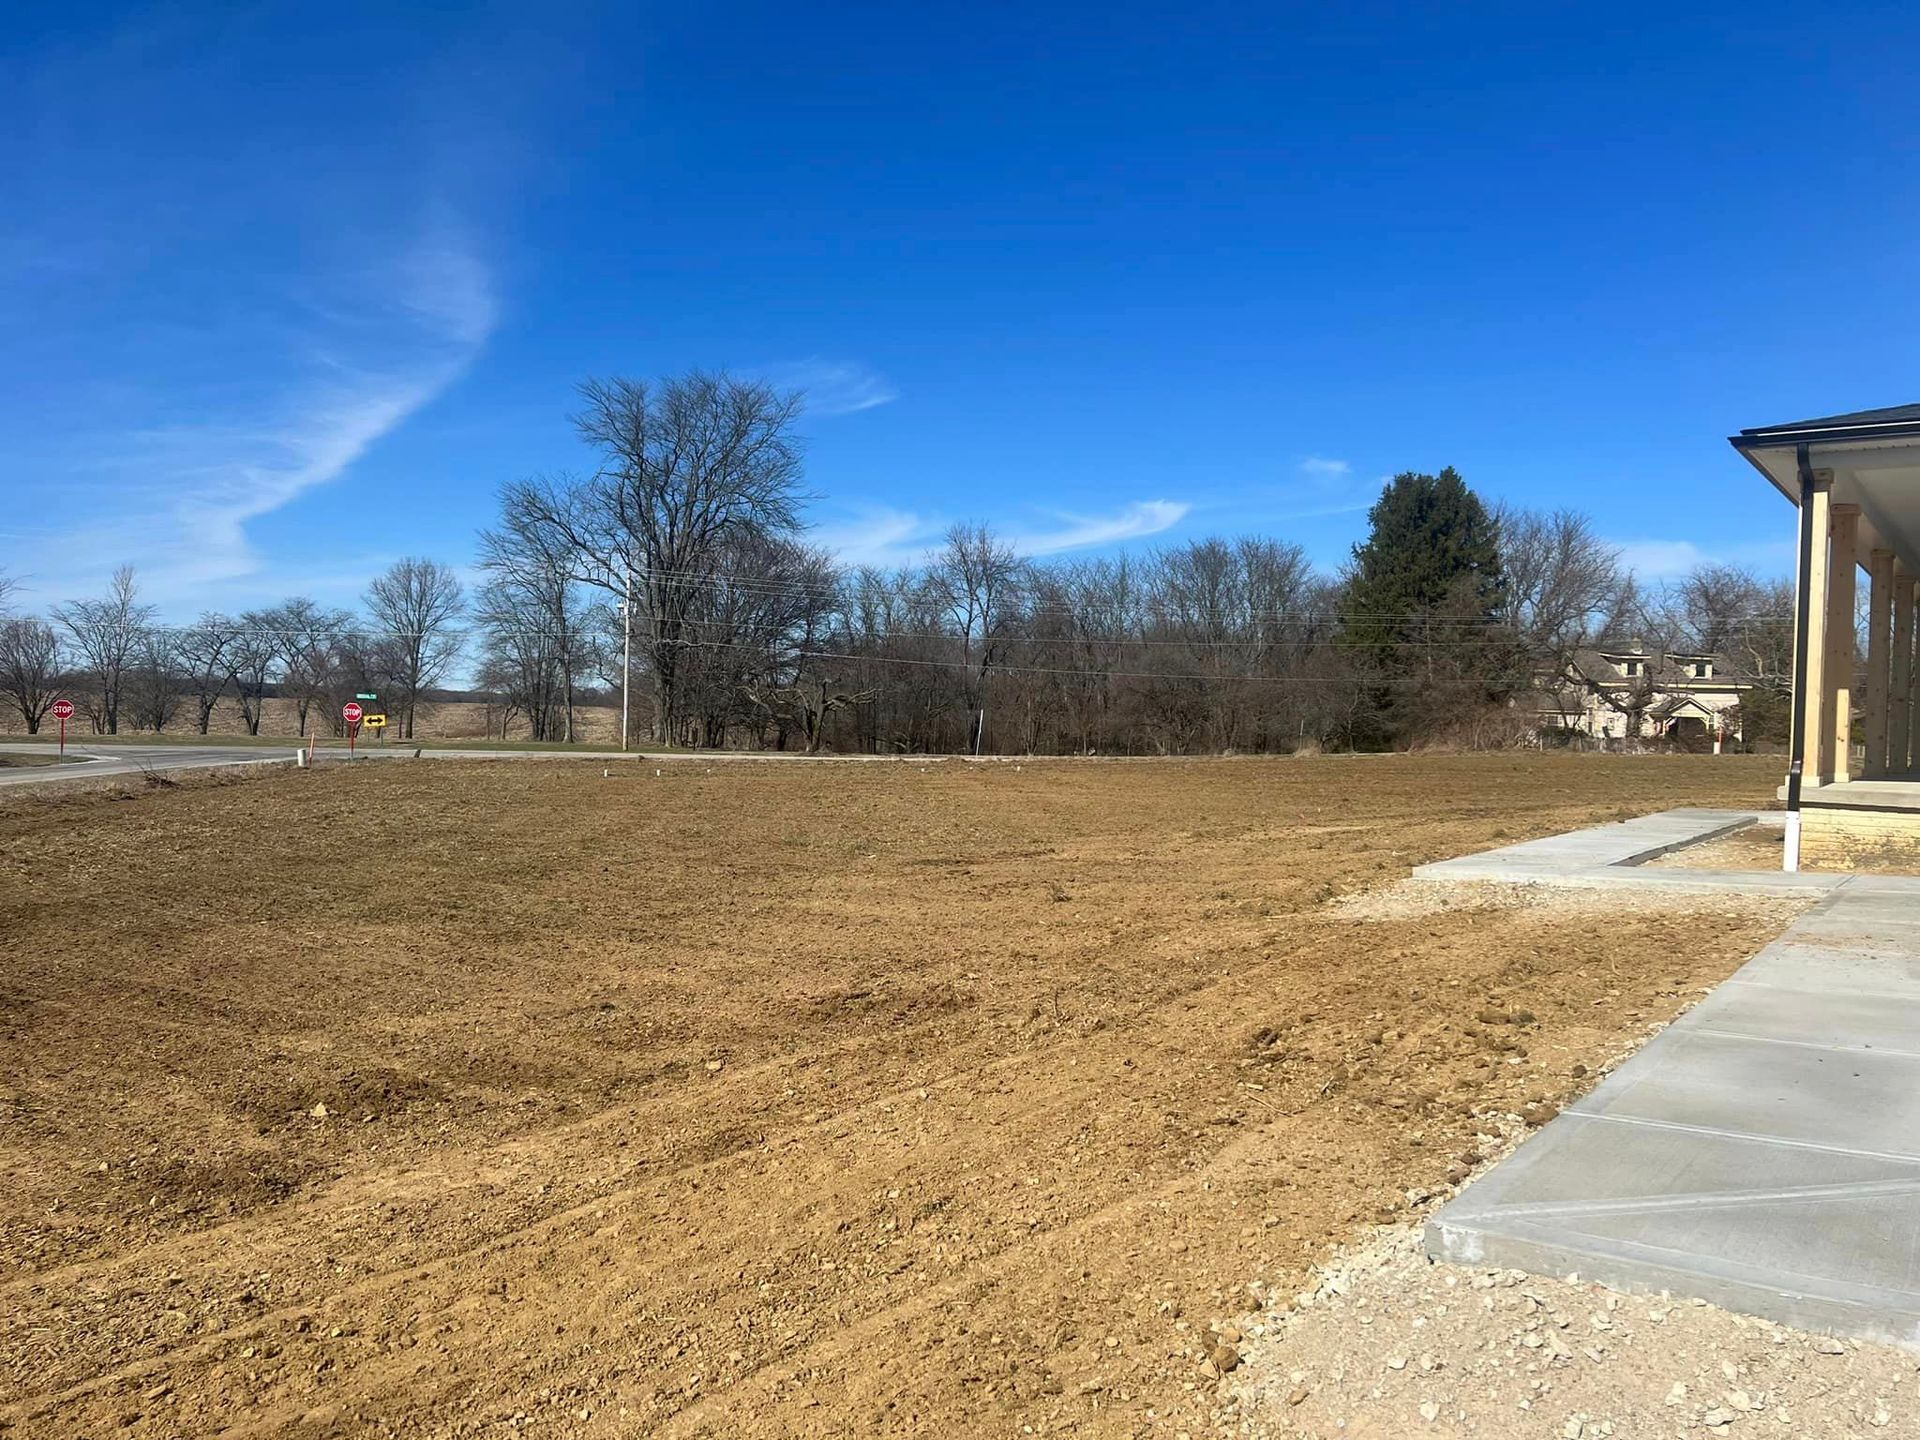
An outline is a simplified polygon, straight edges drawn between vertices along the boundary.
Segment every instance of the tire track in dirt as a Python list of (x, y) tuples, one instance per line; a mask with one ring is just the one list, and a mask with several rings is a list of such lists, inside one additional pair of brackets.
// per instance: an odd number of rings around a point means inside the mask
[[(203, 1228), (183, 1232), (148, 1243), (137, 1252), (75, 1262), (0, 1283), (0, 1301), (50, 1289), (61, 1283), (81, 1283), (136, 1263), (156, 1272), (174, 1268), (191, 1252), (224, 1250), (256, 1231), (278, 1229), (291, 1222), (311, 1226), (316, 1214), (353, 1208), (375, 1195), (407, 1194), (401, 1177), (433, 1175), (432, 1189), (494, 1186), (512, 1174), (547, 1166), (509, 1165), (513, 1156), (534, 1155), (633, 1124), (650, 1107), (666, 1103), (675, 1111), (698, 1112), (720, 1093), (766, 1077), (779, 1077), (761, 1086), (764, 1095), (745, 1104), (753, 1108), (767, 1107), (776, 1090), (789, 1096), (798, 1092), (786, 1080), (827, 1065), (862, 1071), (888, 1058), (867, 1053), (923, 1048), (936, 1041), (949, 1051), (952, 1037), (941, 1034), (945, 1022), (931, 1021), (880, 1036), (866, 1033), (850, 1036), (834, 1050), (748, 1066), (730, 1067), (726, 1079), (703, 1086), (700, 1096), (653, 1096), (508, 1140), (492, 1150), (429, 1165), (416, 1156), (396, 1167), (345, 1174), (324, 1183), (318, 1192), (296, 1198), (272, 1211), (252, 1212)], [(1027, 1041), (1028, 1051), (991, 1058), (982, 1066), (926, 1083), (947, 1086), (970, 1074), (990, 1074), (1000, 1067), (1026, 1063), (1035, 1042)], [(1167, 987), (1135, 1002), (1140, 1009), (1171, 1002), (1212, 982), (1197, 976), (1190, 984)], [(921, 1086), (906, 1082), (895, 1089), (855, 1101), (849, 1111), (905, 1097)], [(1076, 1037), (1067, 1035), (1040, 1042), (1046, 1048), (1072, 1045)], [(812, 1122), (815, 1130), (829, 1129), (843, 1116)], [(457, 1178), (449, 1181), (444, 1173), (450, 1163)]]
[[(479, 1154), (460, 1154), (432, 1166), (411, 1162), (397, 1169), (349, 1174), (326, 1184), (318, 1194), (204, 1229), (172, 1236), (135, 1252), (83, 1262), (0, 1284), (0, 1301), (11, 1303), (17, 1316), (33, 1316), (27, 1300), (54, 1307), (59, 1289), (95, 1288), (117, 1278), (121, 1290), (134, 1294), (163, 1288), (170, 1273), (212, 1267), (213, 1257), (223, 1257), (228, 1284), (242, 1286), (254, 1267), (270, 1268), (270, 1252), (240, 1263), (230, 1258), (249, 1245), (277, 1239), (289, 1226), (310, 1232), (331, 1227), (328, 1217), (349, 1214), (369, 1204), (473, 1192), (481, 1195), (577, 1165), (596, 1152), (591, 1142), (608, 1130), (630, 1129), (655, 1100), (590, 1115), (576, 1123), (517, 1138)], [(370, 1276), (345, 1289), (293, 1300), (222, 1336), (241, 1339), (325, 1301), (386, 1288), (392, 1281), (423, 1276), (466, 1258), (482, 1256), (636, 1193), (641, 1188), (723, 1165), (754, 1146), (744, 1144), (709, 1158), (651, 1168), (645, 1159), (626, 1163), (620, 1186), (504, 1233), (476, 1247)], [(1041, 1050), (996, 1058), (980, 1067), (867, 1097), (835, 1115), (800, 1127), (797, 1136), (829, 1134), (856, 1121), (862, 1113), (909, 1101), (917, 1092), (952, 1088), (1045, 1061), (1052, 1049), (1072, 1046), (1076, 1037), (1065, 1035)], [(734, 1100), (733, 1105), (763, 1106), (796, 1072), (836, 1059), (857, 1064), (876, 1038), (858, 1035), (840, 1053), (742, 1068), (726, 1082), (728, 1091), (770, 1076), (759, 1100)], [(720, 1097), (717, 1083), (695, 1097), (674, 1097), (665, 1102), (678, 1111), (696, 1112)], [(167, 1362), (164, 1356), (130, 1363), (101, 1379), (136, 1378)], [(25, 1396), (14, 1404), (29, 1406), (73, 1398), (90, 1386), (69, 1391)], [(1198, 980), (1158, 998), (1162, 1004), (1208, 983)], [(665, 1128), (677, 1129), (676, 1117), (668, 1116)]]
[[(988, 1117), (952, 1115), (928, 1146), (938, 1157), (966, 1152), (966, 1131), (982, 1123), (993, 1133), (1016, 1130), (1043, 1137), (1069, 1132), (1072, 1113), (1087, 1107), (1112, 1073), (1125, 1072), (1129, 1051), (1169, 1056), (1168, 1076), (1148, 1098), (1152, 1105), (1190, 1106), (1200, 1099), (1172, 1069), (1178, 1062), (1215, 1076), (1203, 1089), (1216, 1091), (1223, 1057), (1212, 1044), (1193, 1054), (1193, 1016), (1242, 1014), (1250, 993), (1268, 989), (1290, 963), (1269, 961), (1163, 999), (1132, 1033), (1065, 1038), (1061, 1045), (1016, 1055), (941, 1082), (939, 1088), (977, 1106), (1010, 1095), (1011, 1110)], [(1193, 1176), (1176, 1173), (1138, 1194), (1123, 1195), (1086, 1216), (1070, 1216), (1057, 1226), (996, 1243), (985, 1216), (1012, 1203), (1005, 1193), (967, 1227), (967, 1241), (986, 1248), (958, 1274), (937, 1282), (924, 1303), (910, 1296), (867, 1315), (835, 1315), (834, 1325), (854, 1327), (841, 1339), (810, 1343), (793, 1356), (778, 1352), (748, 1365), (726, 1391), (728, 1413), (736, 1413), (744, 1384), (763, 1407), (778, 1404), (767, 1392), (810, 1365), (830, 1367), (886, 1327), (943, 1313), (944, 1297), (988, 1289), (1016, 1269), (1047, 1265), (1050, 1253), (1090, 1246), (1086, 1232), (1116, 1225), (1118, 1218), (1164, 1208), (1195, 1193)], [(641, 1208), (642, 1193), (674, 1185), (711, 1191), (713, 1176), (749, 1163), (744, 1151), (689, 1166), (637, 1175), (632, 1183), (433, 1262), (356, 1281), (317, 1302), (335, 1312), (356, 1312), (360, 1327), (400, 1324), (399, 1314), (369, 1315), (369, 1307), (404, 1284), (413, 1288), (408, 1304), (456, 1272), (477, 1272), (482, 1294), (494, 1260), (516, 1259), (536, 1241), (571, 1247), (557, 1269), (587, 1276), (607, 1267), (606, 1224), (623, 1225), (622, 1211)], [(263, 1316), (251, 1326), (91, 1382), (78, 1393), (41, 1397), (16, 1413), (27, 1419), (171, 1369), (177, 1386), (195, 1364), (317, 1307), (309, 1301)], [(1250, 1137), (1243, 1133), (1206, 1162), (1211, 1172), (1230, 1171), (1238, 1156), (1287, 1129), (1308, 1126), (1339, 1098), (1319, 1096), (1321, 1071), (1315, 1069), (1294, 1087), (1310, 1097), (1299, 1116), (1267, 1122)], [(881, 1096), (785, 1139), (779, 1149), (817, 1151), (820, 1135), (854, 1130), (920, 1093), (910, 1089)], [(845, 1178), (859, 1169), (845, 1157), (819, 1156), (789, 1188), (808, 1195), (838, 1194), (837, 1204), (852, 1205)], [(428, 1433), (439, 1412), (419, 1392), (417, 1362), (407, 1361), (408, 1390), (403, 1412), (407, 1433)], [(1082, 1071), (1064, 1087), (1036, 1084), (1032, 1072), (1057, 1073), (1065, 1047), (1078, 1049), (1070, 1068)], [(260, 1423), (270, 1427), (310, 1408), (300, 1401), (289, 1406), (268, 1400)], [(578, 1312), (577, 1298), (559, 1292), (533, 1307), (557, 1317)], [(697, 1398), (673, 1424), (698, 1428), (717, 1401)], [(444, 1319), (470, 1308), (473, 1285), (452, 1285), (461, 1294), (433, 1312)], [(671, 1252), (649, 1256), (648, 1268), (677, 1274), (692, 1257)], [(372, 1387), (371, 1401), (390, 1388), (377, 1379), (384, 1366), (361, 1367), (360, 1383)], [(559, 1234), (591, 1218), (596, 1224), (585, 1237)], [(520, 1140), (508, 1148), (538, 1157), (542, 1145)], [(774, 1274), (801, 1265), (800, 1255), (772, 1263)], [(523, 1329), (532, 1318), (523, 1299), (517, 1303)], [(822, 1245), (817, 1228), (800, 1249)], [(749, 1229), (750, 1215), (721, 1231)], [(814, 1301), (814, 1308), (833, 1308), (832, 1296)], [(1206, 1039), (1220, 1039), (1217, 1021)], [(309, 1355), (326, 1347), (305, 1345)]]
[[(194, 1256), (230, 1253), (252, 1235), (274, 1233), (292, 1224), (311, 1230), (324, 1225), (327, 1213), (350, 1211), (374, 1199), (407, 1196), (409, 1176), (415, 1190), (482, 1189), (556, 1167), (550, 1151), (586, 1142), (605, 1131), (631, 1127), (646, 1108), (664, 1103), (656, 1098), (585, 1117), (576, 1123), (517, 1138), (477, 1155), (457, 1155), (432, 1167), (410, 1162), (396, 1170), (348, 1175), (330, 1183), (319, 1193), (267, 1212), (244, 1215), (226, 1223), (164, 1239), (137, 1252), (48, 1271), (0, 1285), (0, 1297), (17, 1301), (26, 1292), (43, 1297), (62, 1284), (92, 1283), (117, 1270), (139, 1267), (128, 1285), (157, 1284), (164, 1273), (199, 1263)], [(724, 1084), (727, 1091), (770, 1075), (758, 1098), (733, 1104), (760, 1108), (774, 1101), (776, 1091), (796, 1093), (785, 1081), (805, 1071), (836, 1062), (862, 1070), (873, 1068), (878, 1060), (862, 1052), (895, 1049), (903, 1037), (898, 1031), (886, 1037), (854, 1035), (837, 1051), (735, 1070)], [(926, 1083), (947, 1088), (969, 1079), (986, 1080), (1002, 1070), (1048, 1061), (1053, 1050), (1073, 1045), (1079, 1037), (1069, 1033), (1023, 1052), (991, 1059), (981, 1066)], [(902, 1101), (921, 1086), (911, 1084), (858, 1101), (846, 1111), (803, 1128), (820, 1134), (843, 1125), (862, 1110)], [(718, 1083), (692, 1095), (666, 1098), (670, 1113), (661, 1124), (673, 1131), (720, 1096)], [(1142, 1008), (1171, 1003), (1215, 982), (1197, 975), (1190, 984), (1176, 985), (1138, 1001)], [(659, 1178), (713, 1163), (705, 1159), (692, 1166), (670, 1166), (649, 1174)], [(931, 1023), (909, 1038), (917, 1045), (933, 1038)], [(641, 1171), (647, 1161), (629, 1163), (628, 1171)]]

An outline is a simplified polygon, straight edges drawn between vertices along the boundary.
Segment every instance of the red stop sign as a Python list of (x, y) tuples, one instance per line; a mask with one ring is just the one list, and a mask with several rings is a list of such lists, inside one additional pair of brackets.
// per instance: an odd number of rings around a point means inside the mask
[(51, 713), (55, 718), (63, 721), (71, 718), (75, 710), (73, 703), (65, 699), (60, 699), (53, 702), (51, 709)]
[(361, 705), (356, 702), (346, 702), (342, 708), (342, 717), (348, 724), (357, 724), (361, 721), (364, 712)]

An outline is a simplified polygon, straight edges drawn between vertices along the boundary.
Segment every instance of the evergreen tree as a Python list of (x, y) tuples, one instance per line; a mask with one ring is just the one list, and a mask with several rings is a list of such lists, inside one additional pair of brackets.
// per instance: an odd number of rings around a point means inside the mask
[(1370, 535), (1355, 549), (1345, 588), (1341, 642), (1359, 674), (1374, 686), (1374, 743), (1388, 743), (1451, 728), (1514, 688), (1517, 648), (1511, 635), (1497, 623), (1505, 593), (1497, 520), (1450, 466), (1436, 475), (1405, 472), (1393, 478), (1369, 513)]

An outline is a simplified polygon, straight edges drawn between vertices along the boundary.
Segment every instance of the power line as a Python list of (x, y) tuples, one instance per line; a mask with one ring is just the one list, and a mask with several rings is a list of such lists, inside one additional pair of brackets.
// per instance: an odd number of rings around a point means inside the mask
[[(746, 575), (706, 569), (693, 570), (639, 565), (631, 568), (634, 578), (663, 578), (684, 589), (733, 589), (769, 597), (788, 598), (809, 594), (829, 596), (843, 605), (854, 601), (859, 592), (850, 592), (845, 578), (802, 579), (784, 580), (763, 575)], [(1433, 617), (1429, 612), (1330, 611), (1308, 608), (1233, 610), (1237, 619), (1318, 617), (1329, 616), (1386, 621), (1423, 620), (1432, 623), (1496, 627), (1510, 624), (1507, 620)], [(1085, 610), (1062, 604), (1042, 604), (1017, 607), (1022, 615), (1060, 614), (1079, 615)], [(1148, 595), (1132, 604), (1135, 610), (1165, 609), (1164, 599)], [(883, 593), (908, 600), (912, 590), (891, 584)], [(608, 589), (602, 581), (581, 579), (577, 582)], [(1785, 612), (1770, 618), (1791, 619)]]
[[(982, 673), (998, 674), (1017, 673), (1040, 675), (1061, 675), (1077, 678), (1123, 678), (1267, 684), (1334, 684), (1370, 688), (1384, 686), (1422, 684), (1420, 677), (1309, 676), (1274, 676), (1044, 667), (1012, 663), (992, 663)], [(783, 652), (787, 658), (839, 659), (859, 664), (875, 664), (939, 668), (974, 668), (974, 662), (964, 659), (930, 659), (859, 654), (797, 647)], [(749, 650), (772, 659), (765, 644), (746, 642), (704, 641), (671, 642), (688, 648)]]

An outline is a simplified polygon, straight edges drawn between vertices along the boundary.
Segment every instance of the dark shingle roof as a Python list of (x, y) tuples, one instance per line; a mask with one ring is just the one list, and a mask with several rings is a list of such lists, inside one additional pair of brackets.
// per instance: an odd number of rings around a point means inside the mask
[(1920, 429), (1920, 402), (1745, 429), (1735, 441), (1776, 438), (1784, 441), (1827, 432), (1859, 432), (1867, 434), (1893, 429)]
[[(1645, 666), (1644, 678), (1651, 688), (1696, 686), (1734, 688), (1734, 668), (1728, 656), (1700, 652), (1656, 649), (1634, 644), (1618, 647), (1578, 648), (1571, 657), (1573, 669), (1588, 681), (1618, 688), (1624, 681), (1614, 663), (1615, 658), (1641, 660)], [(1691, 674), (1690, 663), (1699, 660), (1711, 661), (1713, 675), (1698, 680)]]

